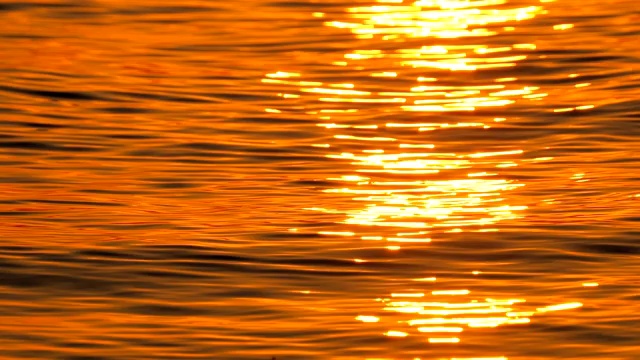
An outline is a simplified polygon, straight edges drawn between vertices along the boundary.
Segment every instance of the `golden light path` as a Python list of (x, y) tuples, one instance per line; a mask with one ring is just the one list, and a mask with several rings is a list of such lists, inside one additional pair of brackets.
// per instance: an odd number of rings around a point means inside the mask
[[(357, 38), (371, 44), (372, 48), (354, 49), (331, 63), (336, 67), (359, 72), (372, 80), (357, 83), (308, 80), (301, 73), (280, 71), (265, 75), (263, 82), (282, 86), (280, 96), (293, 104), (290, 108), (304, 108), (306, 113), (317, 117), (322, 121), (317, 125), (333, 133), (332, 142), (312, 145), (330, 151), (326, 157), (351, 164), (353, 172), (327, 179), (342, 184), (324, 191), (350, 197), (352, 207), (344, 209), (313, 208), (313, 210), (343, 215), (348, 231), (321, 231), (320, 235), (354, 237), (367, 241), (378, 241), (391, 251), (399, 250), (402, 245), (428, 243), (444, 232), (481, 232), (498, 231), (497, 223), (522, 217), (527, 207), (521, 204), (509, 204), (505, 195), (526, 185), (500, 175), (502, 169), (519, 166), (524, 149), (506, 146), (485, 151), (438, 151), (439, 145), (428, 141), (430, 131), (489, 130), (508, 120), (500, 117), (469, 121), (455, 120), (457, 115), (489, 108), (497, 109), (522, 101), (537, 101), (548, 95), (536, 87), (519, 85), (516, 77), (482, 78), (464, 82), (472, 74), (514, 67), (536, 49), (535, 44), (493, 42), (501, 45), (487, 45), (487, 38), (514, 31), (519, 22), (529, 20), (545, 12), (542, 6), (509, 7), (507, 0), (424, 0), (420, 1), (380, 0), (370, 5), (348, 8), (341, 18), (329, 21), (324, 13), (314, 13), (316, 17), (326, 19), (325, 26), (348, 30)], [(528, 324), (533, 316), (543, 313), (579, 308), (582, 304), (575, 302), (536, 308), (525, 308), (525, 299), (497, 299), (477, 297), (464, 288), (426, 292), (394, 293), (378, 300), (386, 311), (403, 318), (384, 334), (390, 337), (406, 337), (413, 333), (427, 337), (428, 344), (456, 344), (465, 330)], [(375, 323), (385, 319), (363, 313), (355, 319), (367, 323)], [(505, 360), (505, 356), (472, 358), (486, 360)], [(436, 278), (413, 279), (417, 282), (434, 283)], [(287, 112), (287, 105), (280, 109), (265, 109), (274, 113)], [(545, 161), (551, 158), (537, 158), (529, 161)], [(353, 259), (365, 263), (367, 259)]]

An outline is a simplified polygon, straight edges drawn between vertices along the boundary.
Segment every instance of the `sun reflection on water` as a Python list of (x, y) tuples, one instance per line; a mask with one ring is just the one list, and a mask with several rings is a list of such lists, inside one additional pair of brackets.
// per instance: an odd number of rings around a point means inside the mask
[[(521, 325), (530, 323), (533, 316), (544, 313), (578, 308), (583, 305), (578, 302), (551, 305), (538, 308), (525, 308), (526, 299), (495, 299), (491, 298), (479, 299), (471, 297), (468, 289), (460, 290), (434, 290), (430, 294), (420, 293), (393, 293), (389, 298), (377, 299), (384, 304), (383, 310), (403, 315), (404, 319), (396, 322), (402, 326), (412, 328), (415, 332), (428, 334), (430, 343), (459, 343), (459, 338), (450, 335), (458, 334), (470, 329), (493, 328), (504, 325)], [(380, 318), (364, 315), (360, 315), (355, 319), (364, 322), (379, 322)], [(400, 333), (409, 336), (409, 329), (402, 331), (396, 329), (386, 333), (387, 336), (396, 336)]]
[[(321, 231), (319, 235), (358, 238), (365, 241), (377, 241), (389, 250), (396, 251), (409, 244), (416, 246), (426, 245), (444, 233), (499, 231), (498, 223), (523, 217), (528, 206), (512, 202), (507, 195), (525, 186), (523, 182), (509, 178), (503, 174), (504, 169), (521, 166), (524, 149), (506, 144), (480, 151), (476, 149), (448, 151), (445, 144), (429, 141), (431, 132), (487, 131), (502, 124), (507, 118), (489, 117), (484, 121), (465, 121), (460, 114), (491, 108), (495, 110), (522, 101), (536, 101), (547, 96), (540, 88), (521, 84), (516, 77), (490, 77), (493, 70), (514, 67), (537, 49), (535, 44), (492, 41), (490, 46), (488, 39), (514, 30), (518, 23), (545, 13), (543, 6), (509, 7), (508, 0), (423, 0), (419, 1), (379, 0), (376, 4), (348, 8), (342, 18), (328, 19), (326, 14), (313, 14), (328, 20), (324, 24), (329, 27), (347, 30), (371, 47), (350, 50), (331, 64), (361, 74), (357, 79), (372, 79), (345, 83), (305, 77), (300, 73), (280, 70), (266, 75), (262, 82), (282, 86), (280, 97), (294, 103), (290, 108), (318, 117), (318, 125), (332, 134), (332, 141), (312, 146), (327, 149), (326, 157), (351, 165), (352, 172), (326, 179), (337, 185), (323, 191), (351, 198), (347, 209), (311, 208), (313, 210), (342, 215), (349, 230)], [(405, 337), (416, 334), (425, 336), (431, 344), (455, 344), (461, 341), (460, 334), (470, 329), (493, 328), (505, 325), (526, 325), (538, 314), (582, 307), (578, 302), (528, 308), (525, 299), (495, 299), (476, 296), (466, 289), (441, 289), (428, 292), (393, 293), (379, 300), (385, 312), (396, 314), (389, 322), (393, 326), (384, 335), (391, 337)], [(356, 319), (365, 323), (385, 322), (384, 317), (361, 313)], [(436, 283), (436, 277), (413, 279), (417, 282)], [(481, 357), (473, 359), (506, 359), (506, 357)], [(358, 264), (367, 259), (353, 259)]]

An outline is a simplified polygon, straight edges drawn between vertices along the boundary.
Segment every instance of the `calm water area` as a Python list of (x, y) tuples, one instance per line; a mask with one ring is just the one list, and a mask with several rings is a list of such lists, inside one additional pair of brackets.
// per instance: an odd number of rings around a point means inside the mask
[(640, 3), (636, 0), (64, 0), (0, 1), (0, 359), (131, 360), (137, 359), (294, 360), (640, 360)]

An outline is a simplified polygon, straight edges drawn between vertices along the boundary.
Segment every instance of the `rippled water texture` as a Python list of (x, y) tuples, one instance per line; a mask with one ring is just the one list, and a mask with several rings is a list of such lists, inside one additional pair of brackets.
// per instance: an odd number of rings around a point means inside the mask
[(640, 360), (640, 51), (640, 8), (636, 0), (504, 0), (202, 1), (45, 0), (0, 2), (0, 166), (0, 359), (80, 359), (475, 360)]

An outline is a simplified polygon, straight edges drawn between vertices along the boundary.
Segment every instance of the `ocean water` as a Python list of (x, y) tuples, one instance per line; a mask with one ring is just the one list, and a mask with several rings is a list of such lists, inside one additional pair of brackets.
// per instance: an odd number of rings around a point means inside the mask
[(640, 360), (640, 8), (636, 0), (300, 0), (294, 1), (242, 0), (223, 2), (196, 0), (33, 0), (0, 3), (0, 359), (27, 359), (418, 360)]

